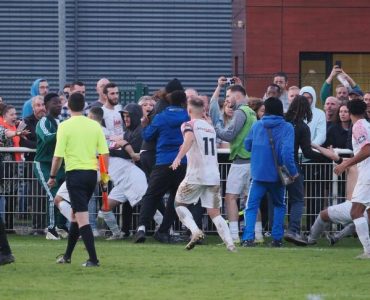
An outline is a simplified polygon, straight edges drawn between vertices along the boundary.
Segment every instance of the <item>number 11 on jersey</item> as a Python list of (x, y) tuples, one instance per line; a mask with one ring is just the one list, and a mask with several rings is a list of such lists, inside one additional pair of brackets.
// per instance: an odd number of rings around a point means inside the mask
[[(205, 138), (203, 138), (204, 144), (204, 151), (205, 155), (210, 155), (214, 156), (215, 154), (215, 142), (214, 138), (203, 137)], [(209, 154), (209, 142), (211, 146), (211, 154)]]

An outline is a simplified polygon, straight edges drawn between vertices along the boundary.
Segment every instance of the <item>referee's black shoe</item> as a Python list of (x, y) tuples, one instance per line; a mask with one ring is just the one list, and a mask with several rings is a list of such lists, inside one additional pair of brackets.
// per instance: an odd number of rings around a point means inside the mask
[(88, 260), (83, 264), (81, 265), (84, 267), (98, 267), (100, 266), (99, 261), (93, 262), (89, 260)]
[(138, 230), (135, 234), (133, 241), (135, 243), (144, 243), (146, 239), (145, 232), (142, 230)]
[(15, 260), (14, 256), (11, 254), (3, 255), (5, 254), (0, 253), (0, 265), (3, 265), (13, 263)]

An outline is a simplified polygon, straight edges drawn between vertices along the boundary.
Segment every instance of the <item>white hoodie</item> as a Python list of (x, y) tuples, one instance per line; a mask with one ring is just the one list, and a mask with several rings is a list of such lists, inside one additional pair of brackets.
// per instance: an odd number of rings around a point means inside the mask
[(302, 87), (299, 94), (302, 95), (305, 93), (309, 93), (312, 97), (313, 99), (311, 104), (312, 116), (312, 121), (307, 124), (309, 126), (311, 134), (311, 141), (312, 143), (317, 145), (321, 145), (325, 142), (326, 138), (326, 119), (324, 111), (315, 107), (316, 103), (316, 93), (313, 87), (309, 86), (304, 86), (306, 87)]

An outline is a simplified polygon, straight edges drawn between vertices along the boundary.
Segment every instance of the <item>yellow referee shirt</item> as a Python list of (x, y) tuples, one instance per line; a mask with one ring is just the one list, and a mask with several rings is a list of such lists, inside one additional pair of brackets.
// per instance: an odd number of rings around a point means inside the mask
[(74, 116), (58, 125), (57, 140), (54, 156), (64, 158), (66, 171), (77, 170), (98, 170), (98, 162), (96, 157), (97, 153), (102, 154), (107, 154), (109, 152), (103, 131), (99, 123), (84, 116)]

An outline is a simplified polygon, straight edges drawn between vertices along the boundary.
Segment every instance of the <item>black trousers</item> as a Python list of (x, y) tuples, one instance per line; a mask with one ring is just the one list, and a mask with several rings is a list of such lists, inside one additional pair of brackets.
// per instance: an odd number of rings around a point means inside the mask
[[(150, 176), (155, 165), (156, 161), (156, 151), (154, 150), (146, 150), (148, 151), (143, 151), (140, 155), (140, 167), (145, 174), (148, 182), (149, 182)], [(157, 208), (164, 216), (165, 211), (165, 207), (163, 201), (159, 201)]]
[(153, 169), (149, 179), (148, 188), (144, 196), (143, 196), (138, 225), (143, 225), (148, 228), (158, 206), (166, 192), (169, 191), (170, 195), (169, 196), (164, 215), (163, 221), (158, 231), (161, 232), (168, 232), (176, 217), (176, 213), (174, 205), (175, 196), (179, 185), (185, 176), (186, 170), (186, 165), (181, 165), (174, 171), (169, 168), (169, 164), (156, 166)]
[(3, 221), (0, 215), (0, 254), (7, 255), (11, 254), (11, 251), (7, 238)]

